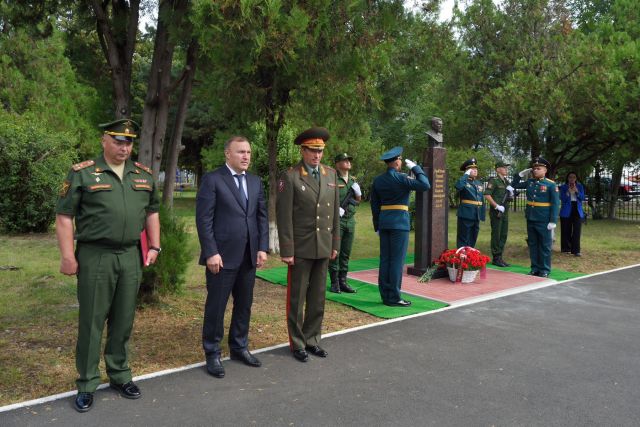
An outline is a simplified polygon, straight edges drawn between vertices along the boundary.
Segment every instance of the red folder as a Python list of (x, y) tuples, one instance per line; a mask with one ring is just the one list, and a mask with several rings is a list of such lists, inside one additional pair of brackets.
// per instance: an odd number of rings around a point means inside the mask
[(142, 259), (143, 266), (146, 266), (147, 257), (149, 249), (148, 239), (146, 229), (143, 229), (143, 230), (140, 235), (140, 247)]

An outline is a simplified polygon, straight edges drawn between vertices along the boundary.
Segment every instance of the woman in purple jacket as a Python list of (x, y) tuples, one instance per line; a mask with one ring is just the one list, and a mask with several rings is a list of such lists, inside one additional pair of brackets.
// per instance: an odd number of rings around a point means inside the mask
[(582, 205), (585, 198), (584, 186), (579, 182), (575, 172), (569, 172), (566, 177), (565, 184), (561, 185), (559, 190), (561, 202), (560, 218), (561, 222), (561, 251), (564, 253), (571, 253), (576, 256), (581, 256), (580, 247), (581, 228), (582, 222), (585, 216)]

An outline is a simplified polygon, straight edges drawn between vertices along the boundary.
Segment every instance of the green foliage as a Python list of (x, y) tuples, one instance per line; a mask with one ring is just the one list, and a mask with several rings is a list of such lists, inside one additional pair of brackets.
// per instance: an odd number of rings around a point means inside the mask
[(155, 264), (144, 269), (138, 297), (140, 303), (157, 303), (159, 295), (178, 294), (182, 291), (185, 281), (185, 275), (190, 259), (190, 254), (188, 250), (189, 236), (185, 224), (168, 209), (161, 205), (160, 214), (162, 252), (158, 257)]
[(49, 37), (42, 39), (31, 37), (28, 31), (19, 28), (9, 33), (0, 33), (0, 103), (5, 111), (33, 120), (51, 133), (64, 138), (66, 144), (77, 149), (83, 157), (94, 153), (100, 146), (95, 144), (97, 116), (97, 99), (94, 90), (87, 85), (79, 83), (70, 62), (65, 56), (64, 38), (56, 31)]
[(75, 151), (66, 142), (71, 138), (68, 134), (50, 131), (46, 126), (34, 118), (23, 117), (0, 110), (0, 185), (0, 229), (11, 233), (46, 232), (55, 217), (55, 207), (58, 193), (64, 177), (74, 159)]

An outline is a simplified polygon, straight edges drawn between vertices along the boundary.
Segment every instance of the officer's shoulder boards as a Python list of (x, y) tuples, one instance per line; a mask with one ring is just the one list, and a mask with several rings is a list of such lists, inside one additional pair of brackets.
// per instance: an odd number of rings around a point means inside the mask
[(351, 177), (355, 183), (356, 181), (357, 183), (357, 177), (355, 176), (351, 176)]
[(91, 166), (95, 164), (95, 161), (93, 160), (87, 160), (73, 165), (72, 168), (76, 172)]
[(152, 169), (147, 166), (139, 162), (134, 162), (135, 166), (145, 171), (150, 174), (152, 174)]
[(329, 166), (323, 165), (321, 166), (329, 170), (330, 171), (336, 172), (335, 171), (335, 169)]
[(550, 179), (545, 177), (545, 180), (551, 183), (554, 183), (555, 185), (555, 181), (554, 181)]

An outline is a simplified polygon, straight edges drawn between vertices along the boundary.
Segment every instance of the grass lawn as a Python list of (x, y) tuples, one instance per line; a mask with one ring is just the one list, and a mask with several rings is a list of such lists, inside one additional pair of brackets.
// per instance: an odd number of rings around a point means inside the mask
[[(75, 368), (74, 353), (77, 325), (76, 280), (59, 274), (59, 259), (54, 233), (40, 235), (0, 236), (0, 406), (75, 389)], [(132, 370), (136, 375), (202, 361), (201, 339), (202, 311), (206, 294), (203, 268), (197, 265), (199, 250), (194, 222), (194, 199), (190, 193), (175, 196), (175, 212), (185, 221), (193, 237), (187, 249), (192, 255), (184, 291), (180, 296), (163, 297), (159, 305), (140, 308), (138, 312), (130, 345)], [(575, 272), (590, 273), (637, 263), (640, 258), (640, 222), (602, 220), (589, 222), (583, 229), (581, 258), (559, 253), (559, 242), (554, 246), (553, 267)], [(250, 336), (252, 349), (287, 342), (285, 318), (285, 287), (272, 285), (259, 280), (256, 284)], [(377, 235), (372, 230), (369, 206), (365, 203), (358, 209), (356, 237), (352, 259), (378, 257)], [(374, 322), (379, 319), (328, 300), (323, 328), (327, 332)], [(504, 258), (511, 263), (527, 266), (529, 262), (525, 240), (526, 230), (522, 212), (510, 213), (510, 233)], [(489, 253), (490, 229), (488, 221), (482, 224), (477, 248)], [(455, 211), (451, 211), (449, 221), (449, 246), (455, 246)], [(277, 257), (270, 257), (268, 267), (282, 265)], [(413, 238), (408, 249), (413, 253)], [(228, 327), (230, 315), (225, 318)]]

